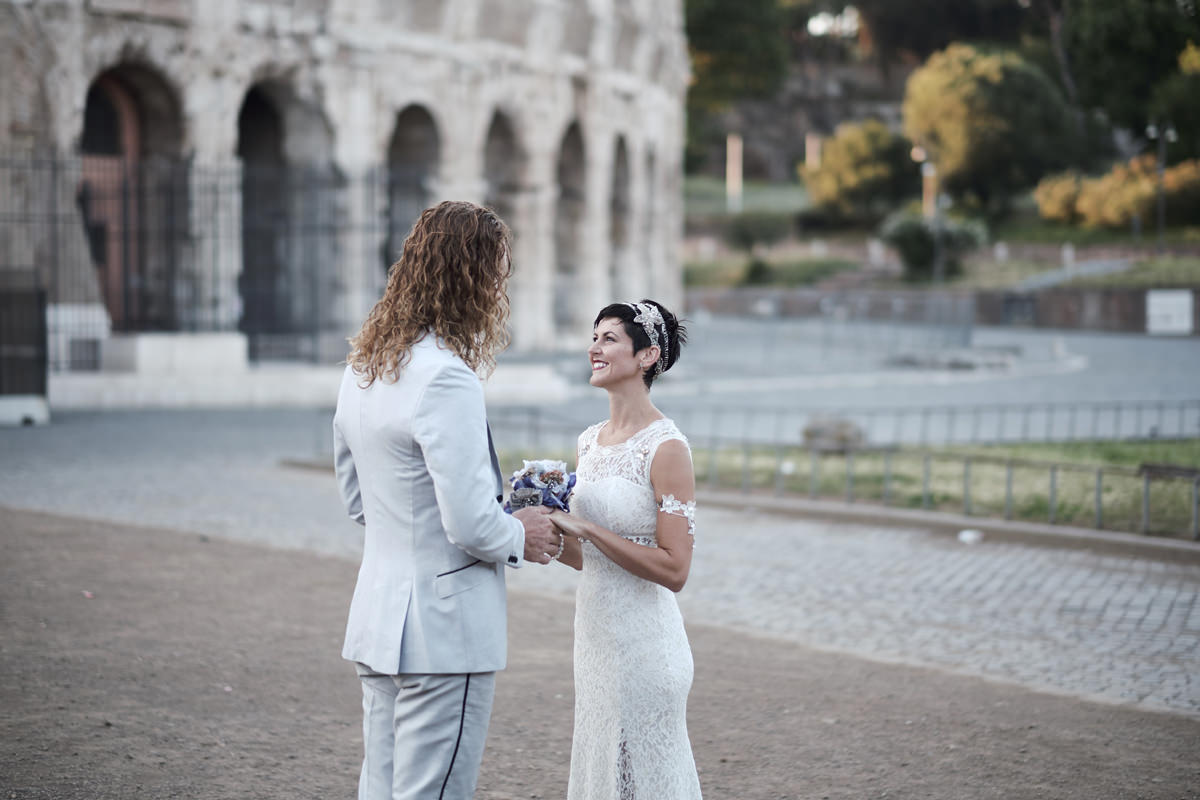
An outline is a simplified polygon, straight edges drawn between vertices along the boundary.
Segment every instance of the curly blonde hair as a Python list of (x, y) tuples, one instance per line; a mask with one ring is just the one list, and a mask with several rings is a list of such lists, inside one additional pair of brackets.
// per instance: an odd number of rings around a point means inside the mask
[(509, 228), (493, 211), (467, 202), (446, 201), (423, 211), (404, 243), (401, 257), (389, 269), (386, 290), (367, 317), (359, 333), (349, 340), (351, 348), (347, 361), (367, 388), (377, 379), (396, 381), (414, 346), (429, 331), (442, 339), (471, 369), (486, 375), (495, 368), (495, 355), (508, 345), (509, 302), (504, 288), (511, 273)]

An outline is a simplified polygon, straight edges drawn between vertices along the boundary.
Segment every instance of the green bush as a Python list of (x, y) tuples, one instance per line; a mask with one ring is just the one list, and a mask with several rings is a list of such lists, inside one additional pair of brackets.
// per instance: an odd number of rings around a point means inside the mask
[(1118, 228), (1128, 226), (1135, 215), (1146, 222), (1153, 212), (1155, 189), (1155, 158), (1150, 155), (1143, 155), (1126, 163), (1115, 165), (1110, 172), (1097, 178), (1086, 179), (1082, 182), (1077, 204), (1078, 214), (1085, 226), (1095, 228), (1101, 227)]
[(933, 222), (910, 212), (900, 212), (888, 218), (880, 228), (880, 237), (897, 250), (904, 267), (906, 280), (915, 281), (929, 279), (933, 274), (936, 249), (940, 246), (945, 277), (950, 278), (962, 272), (961, 257), (986, 243), (986, 229), (981, 222), (974, 220), (941, 219)]
[(1082, 180), (1079, 174), (1073, 171), (1046, 177), (1039, 183), (1033, 194), (1041, 218), (1050, 221), (1068, 224), (1075, 224), (1079, 218), (1077, 204), (1081, 189)]
[(787, 213), (765, 212), (754, 211), (738, 214), (729, 219), (725, 232), (726, 241), (733, 247), (748, 252), (752, 251), (757, 245), (775, 243), (785, 238), (790, 234), (792, 225), (792, 215)]
[(740, 284), (746, 286), (759, 286), (771, 284), (774, 277), (772, 268), (767, 262), (759, 258), (752, 258), (746, 266)]
[(1168, 161), (1191, 158), (1200, 158), (1200, 103), (1196, 102), (1200, 95), (1200, 74), (1181, 74), (1169, 78), (1155, 89), (1151, 103), (1152, 112), (1157, 119), (1169, 120), (1176, 133), (1176, 141), (1168, 145)]
[(1193, 159), (1175, 165), (1165, 170), (1163, 179), (1166, 207), (1166, 221), (1170, 224), (1195, 224), (1200, 218), (1200, 159)]
[(823, 145), (820, 166), (812, 169), (801, 167), (799, 171), (814, 205), (827, 215), (852, 220), (876, 221), (896, 207), (905, 198), (920, 190), (919, 171), (910, 158), (911, 143), (876, 119), (860, 123), (849, 123), (839, 126), (834, 136)]
[(904, 131), (908, 138), (925, 148), (939, 172), (944, 188), (961, 202), (990, 213), (1006, 211), (1013, 195), (1036, 184), (1047, 172), (1064, 167), (1073, 148), (1073, 123), (1058, 87), (1037, 67), (1012, 53), (986, 53), (968, 45), (955, 44), (934, 55), (908, 79), (903, 103)]
[[(1076, 206), (1079, 217), (1087, 227), (1122, 228), (1128, 226), (1135, 216), (1139, 216), (1145, 226), (1155, 219), (1157, 203), (1158, 179), (1155, 155), (1145, 154), (1126, 163), (1116, 165), (1106, 175), (1082, 181)], [(1200, 160), (1190, 160), (1165, 168), (1162, 180), (1167, 220), (1168, 224), (1188, 224), (1200, 219)]]

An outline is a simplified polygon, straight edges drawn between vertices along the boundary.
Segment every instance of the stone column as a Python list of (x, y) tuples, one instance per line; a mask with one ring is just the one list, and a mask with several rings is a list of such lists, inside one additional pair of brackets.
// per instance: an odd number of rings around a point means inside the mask
[(187, 179), (188, 210), (187, 229), (192, 244), (186, 268), (180, 278), (191, 296), (182, 298), (179, 307), (181, 325), (186, 329), (235, 331), (242, 316), (242, 302), (238, 282), (242, 269), (242, 167), (236, 157), (237, 121), (242, 95), (233, 77), (223, 79), (198, 79), (184, 96), (184, 124), (194, 148)]
[(538, 131), (527, 131), (528, 162), (525, 187), (518, 199), (517, 217), (522, 232), (514, 254), (514, 266), (517, 271), (514, 302), (514, 343), (522, 350), (543, 351), (555, 348), (554, 301), (555, 249), (554, 242), (556, 217), (558, 141)]
[(649, 185), (647, 181), (646, 159), (643, 141), (632, 139), (627, 144), (629, 155), (629, 229), (627, 235), (626, 255), (629, 290), (634, 296), (626, 299), (634, 300), (644, 297), (653, 297), (649, 288), (653, 265), (648, 256), (648, 241), (653, 232), (649, 229), (647, 215), (650, 211)]
[(348, 67), (336, 74), (341, 90), (328, 96), (328, 118), (333, 127), (334, 159), (345, 179), (337, 215), (337, 258), (325, 283), (331, 317), (329, 324), (331, 341), (322, 344), (322, 352), (332, 355), (338, 350), (345, 350), (345, 339), (355, 334), (382, 292), (387, 278), (380, 248), (386, 238), (387, 190), (386, 159), (377, 151), (375, 133), (378, 127), (380, 110), (373, 99), (374, 83), (372, 70), (360, 67)]
[(591, 332), (590, 324), (596, 312), (615, 299), (609, 277), (611, 216), (610, 195), (612, 186), (613, 140), (610, 127), (603, 121), (603, 109), (598, 109), (585, 121), (586, 163), (586, 182), (585, 186), (586, 206), (582, 245), (580, 249), (579, 284), (580, 290), (576, 299), (577, 318), (576, 335), (585, 336)]

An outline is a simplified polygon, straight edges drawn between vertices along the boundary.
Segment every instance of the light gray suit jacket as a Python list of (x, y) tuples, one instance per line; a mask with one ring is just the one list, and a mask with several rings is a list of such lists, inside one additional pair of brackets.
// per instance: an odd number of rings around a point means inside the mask
[(349, 366), (344, 374), (333, 423), (336, 475), (349, 516), (365, 526), (363, 557), (349, 614), (342, 656), (384, 674), (488, 672), (504, 668), (506, 661), (506, 600), (504, 566), (520, 567), (524, 546), (524, 529), (519, 521), (504, 513), (496, 498), (503, 484), (489, 440), (481, 380), (462, 360), (430, 334), (412, 348), (411, 357), (395, 382), (377, 380), (365, 389)]

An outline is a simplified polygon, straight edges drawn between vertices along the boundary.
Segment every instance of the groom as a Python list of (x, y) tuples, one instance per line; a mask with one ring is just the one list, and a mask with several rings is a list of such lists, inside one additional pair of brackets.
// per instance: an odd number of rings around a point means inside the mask
[(508, 340), (505, 283), (510, 273), (508, 228), (493, 212), (466, 202), (444, 202), (423, 212), (404, 244), (402, 256), (390, 269), (385, 292), (353, 339), (334, 418), (335, 467), (342, 499), (351, 517), (365, 527), (363, 558), (350, 608), (342, 657), (354, 662), (362, 683), (364, 756), (358, 791), (359, 800), (463, 800), (473, 797), (492, 706), (495, 674), (506, 662), (506, 601), (504, 567), (519, 567), (523, 559), (546, 564), (561, 547), (544, 508), (526, 508), (507, 516), (497, 501), (503, 486), (485, 415), (483, 392), (477, 372), (488, 372)]

